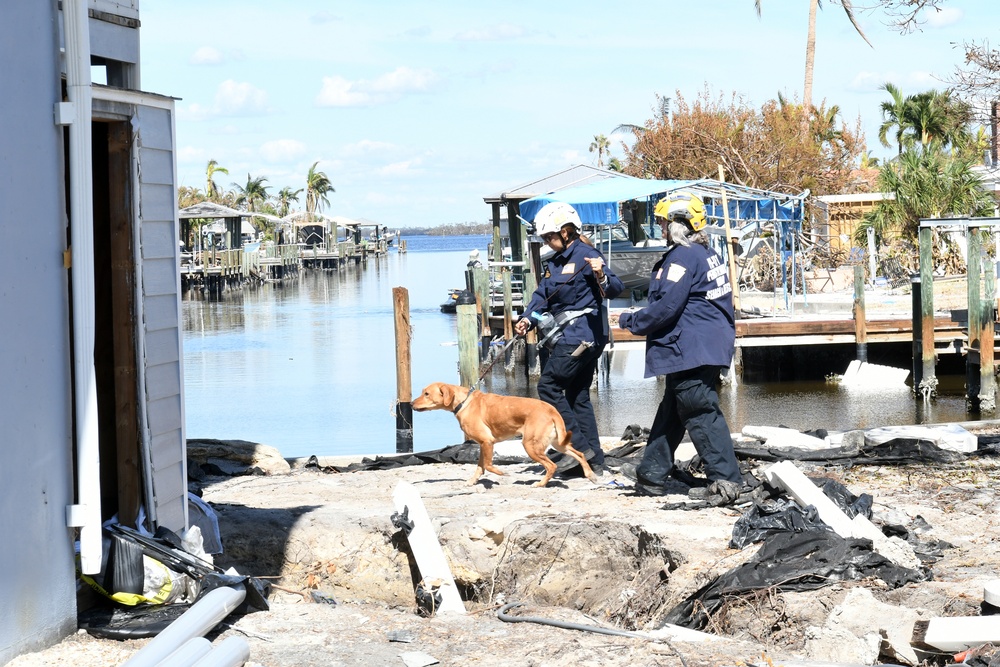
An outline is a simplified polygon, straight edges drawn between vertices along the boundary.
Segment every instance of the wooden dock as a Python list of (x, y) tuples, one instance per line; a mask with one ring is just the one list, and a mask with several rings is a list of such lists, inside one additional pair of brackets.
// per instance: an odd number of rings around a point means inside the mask
[[(227, 288), (232, 289), (248, 283), (257, 283), (281, 281), (297, 275), (301, 269), (336, 270), (350, 263), (361, 264), (369, 257), (380, 257), (388, 253), (388, 244), (384, 240), (359, 244), (348, 241), (324, 246), (308, 247), (298, 244), (271, 245), (254, 250), (234, 249), (222, 250), (212, 249), (189, 253), (182, 253), (180, 267), (182, 290), (198, 289), (217, 294)], [(400, 249), (405, 252), (405, 244)]]

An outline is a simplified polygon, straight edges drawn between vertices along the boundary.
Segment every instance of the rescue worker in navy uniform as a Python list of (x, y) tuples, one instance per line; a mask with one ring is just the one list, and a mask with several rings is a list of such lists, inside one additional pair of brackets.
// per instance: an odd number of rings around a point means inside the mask
[(734, 353), (735, 329), (732, 290), (726, 265), (720, 256), (708, 246), (704, 203), (691, 193), (673, 193), (656, 204), (654, 213), (659, 219), (669, 249), (652, 269), (647, 307), (620, 314), (619, 327), (646, 336), (645, 377), (665, 376), (665, 390), (650, 430), (643, 457), (634, 472), (637, 493), (663, 496), (665, 483), (671, 475), (689, 484), (696, 481), (674, 469), (674, 454), (686, 430), (704, 464), (708, 488), (699, 490), (702, 495), (715, 497), (714, 504), (733, 503), (741, 491), (742, 481), (728, 425), (720, 408), (717, 388), (722, 370), (729, 368)]
[(539, 398), (557, 408), (572, 436), (573, 446), (586, 456), (595, 474), (601, 474), (605, 467), (594, 411), (589, 394), (600, 355), (608, 340), (608, 322), (602, 306), (604, 300), (616, 297), (625, 289), (621, 281), (606, 264), (603, 255), (580, 236), (582, 225), (578, 214), (571, 205), (561, 202), (551, 202), (541, 208), (534, 218), (537, 234), (554, 252), (547, 264), (547, 270), (524, 310), (524, 314), (515, 324), (515, 332), (521, 336), (545, 321), (544, 313), (554, 317), (558, 329), (555, 335), (548, 335), (552, 328), (544, 324), (540, 328), (542, 372), (537, 388)]

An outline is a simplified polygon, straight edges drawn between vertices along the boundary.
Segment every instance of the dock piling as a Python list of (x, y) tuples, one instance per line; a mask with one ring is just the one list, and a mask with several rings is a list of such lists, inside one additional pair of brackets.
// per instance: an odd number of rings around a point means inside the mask
[(854, 300), (853, 315), (855, 327), (855, 333), (857, 352), (857, 360), (864, 362), (868, 362), (867, 351), (867, 339), (866, 316), (864, 289), (865, 282), (864, 278), (865, 274), (864, 267), (857, 264), (854, 268)]
[(396, 452), (401, 453), (408, 453), (413, 451), (411, 360), (411, 334), (408, 291), (405, 287), (394, 287), (392, 291), (394, 308), (396, 353), (397, 393), (396, 426)]
[[(980, 331), (980, 380), (979, 407), (981, 413), (993, 413), (996, 409), (996, 381), (994, 369), (996, 282), (995, 265), (988, 260), (987, 264), (988, 270), (983, 272), (984, 294), (981, 300)], [(980, 236), (980, 231), (976, 229), (976, 237)]]
[(470, 292), (465, 292), (459, 298), (456, 307), (458, 338), (460, 384), (464, 387), (473, 388), (478, 381), (478, 348), (479, 330), (475, 298)]
[(934, 326), (932, 238), (933, 230), (929, 227), (922, 227), (919, 231), (920, 287), (920, 301), (921, 357), (922, 375), (919, 385), (915, 383), (914, 388), (925, 400), (936, 395), (938, 382), (935, 371), (935, 337)]

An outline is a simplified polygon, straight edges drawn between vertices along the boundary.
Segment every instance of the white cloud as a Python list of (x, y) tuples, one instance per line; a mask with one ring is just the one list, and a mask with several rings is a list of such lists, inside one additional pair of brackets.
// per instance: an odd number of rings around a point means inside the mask
[(351, 81), (339, 76), (323, 77), (322, 89), (315, 99), (316, 106), (327, 107), (350, 107), (369, 106), (396, 101), (405, 94), (428, 92), (437, 80), (436, 76), (431, 70), (400, 67), (394, 71), (384, 74), (373, 80), (363, 80)]
[(397, 146), (387, 142), (374, 141), (365, 139), (346, 146), (342, 149), (341, 153), (346, 156), (353, 156), (397, 150)]
[(399, 94), (413, 92), (425, 92), (430, 88), (436, 78), (430, 70), (417, 70), (406, 67), (399, 67), (394, 71), (381, 76), (368, 85), (372, 92), (387, 94)]
[(193, 65), (217, 65), (222, 64), (225, 60), (222, 53), (214, 47), (208, 46), (198, 48), (191, 57), (189, 63)]
[(203, 121), (214, 117), (235, 116), (262, 115), (268, 111), (267, 96), (266, 92), (248, 83), (242, 83), (231, 80), (227, 80), (220, 84), (216, 92), (212, 107), (194, 101), (186, 107), (178, 107), (178, 119), (188, 121)]
[(326, 11), (321, 11), (311, 15), (309, 19), (311, 23), (320, 25), (334, 22), (338, 22), (343, 19), (339, 16)]
[(528, 33), (523, 27), (510, 24), (502, 23), (477, 29), (472, 29), (460, 32), (455, 35), (454, 39), (458, 41), (496, 41), (517, 39)]
[(323, 77), (323, 82), (321, 90), (315, 100), (316, 105), (321, 106), (343, 107), (364, 106), (371, 104), (371, 96), (355, 89), (355, 84), (339, 76), (331, 77)]
[(183, 163), (194, 163), (207, 161), (207, 156), (205, 150), (200, 148), (186, 146), (178, 149), (176, 154), (178, 162)]
[(964, 17), (964, 12), (960, 9), (952, 7), (945, 7), (938, 11), (931, 10), (927, 12), (927, 23), (928, 27), (936, 29), (945, 27), (957, 23)]
[(220, 115), (241, 115), (263, 113), (267, 108), (267, 93), (251, 84), (238, 82), (231, 80), (227, 80), (220, 84), (215, 97), (215, 111)]
[(875, 92), (881, 89), (884, 83), (893, 79), (887, 79), (886, 76), (877, 72), (865, 71), (857, 73), (848, 87), (849, 90), (859, 92)]
[(261, 147), (260, 151), (265, 160), (269, 162), (281, 163), (295, 160), (304, 155), (307, 147), (303, 142), (291, 139), (281, 139), (266, 142)]
[(419, 168), (421, 162), (420, 158), (397, 162), (378, 169), (376, 173), (383, 176), (393, 176), (410, 175), (421, 172)]

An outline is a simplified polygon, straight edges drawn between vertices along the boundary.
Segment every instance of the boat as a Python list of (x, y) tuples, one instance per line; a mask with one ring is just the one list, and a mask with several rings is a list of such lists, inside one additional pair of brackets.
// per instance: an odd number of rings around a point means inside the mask
[(389, 231), (386, 227), (382, 227), (381, 232), (374, 230), (369, 234), (368, 239), (370, 242), (385, 241), (387, 247), (393, 245), (398, 233), (398, 232)]
[(459, 288), (454, 288), (449, 290), (448, 298), (439, 306), (442, 313), (455, 314), (457, 310), (458, 301), (461, 295), (464, 290)]

